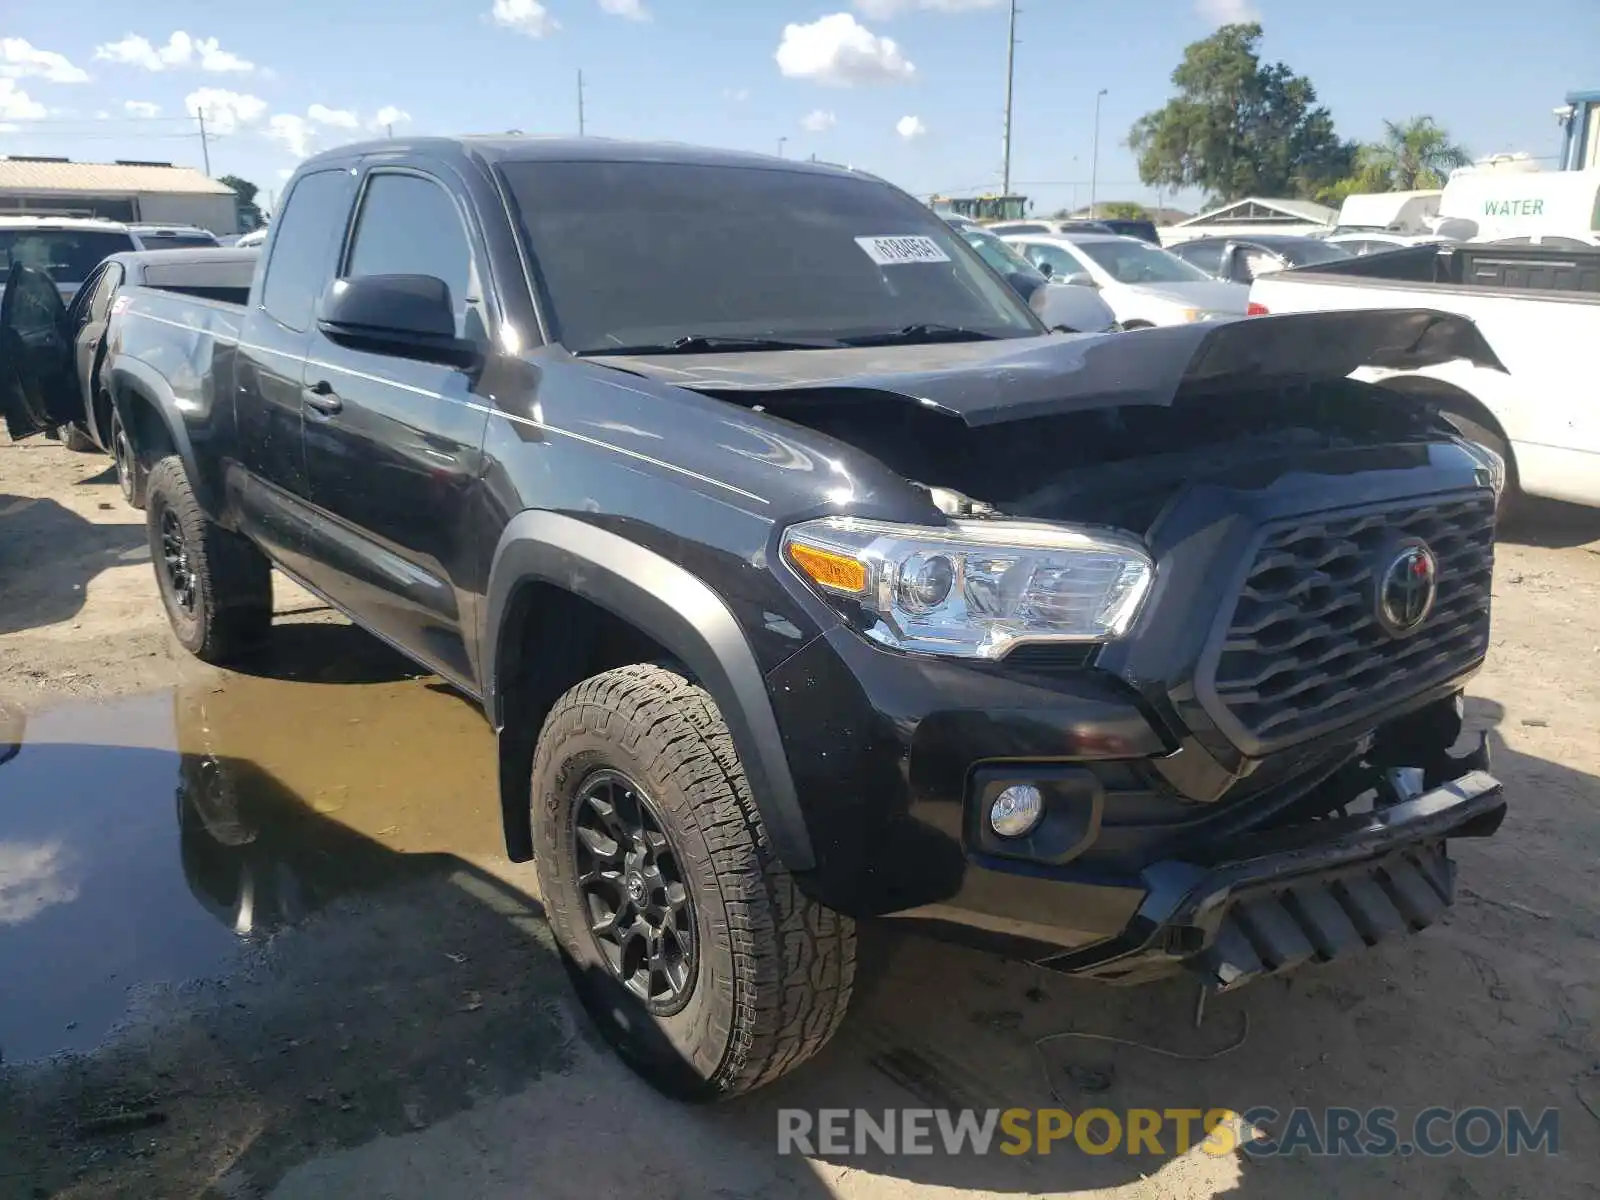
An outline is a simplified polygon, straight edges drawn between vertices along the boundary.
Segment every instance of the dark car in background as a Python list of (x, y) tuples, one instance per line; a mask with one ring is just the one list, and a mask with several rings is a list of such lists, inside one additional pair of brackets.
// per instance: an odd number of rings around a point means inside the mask
[(1102, 218), (1096, 218), (1096, 223), (1106, 227), (1111, 231), (1120, 235), (1136, 238), (1159, 246), (1161, 242), (1157, 229), (1153, 221), (1146, 219)]
[[(6, 329), (18, 329), (30, 342), (58, 340), (71, 345), (72, 353), (61, 358), (74, 377), (60, 393), (73, 401), (46, 423), (58, 427), (68, 449), (112, 453), (124, 497), (135, 506), (141, 504), (123, 423), (101, 378), (109, 323), (122, 310), (116, 298), (127, 287), (142, 286), (216, 300), (242, 302), (247, 295), (259, 252), (251, 249), (171, 250), (113, 253), (87, 271), (66, 310), (63, 328), (43, 314), (60, 311), (49, 304), (48, 288), (60, 286), (50, 275), (20, 264), (13, 266), (6, 280), (5, 312), (9, 315), (15, 309), (40, 314), (38, 321), (4, 321)], [(12, 427), (13, 437), (31, 431)]]
[(1264, 235), (1245, 238), (1207, 237), (1167, 246), (1169, 251), (1218, 279), (1248, 285), (1258, 276), (1282, 270), (1342, 261), (1353, 256), (1350, 251), (1319, 238), (1290, 235)]

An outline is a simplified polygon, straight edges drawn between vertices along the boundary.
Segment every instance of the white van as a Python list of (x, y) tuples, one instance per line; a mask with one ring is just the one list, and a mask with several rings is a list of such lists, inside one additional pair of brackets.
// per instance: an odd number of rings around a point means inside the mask
[(1589, 242), (1600, 229), (1600, 168), (1581, 171), (1476, 171), (1469, 168), (1454, 172), (1442, 193), (1438, 216), (1443, 220), (1475, 223), (1474, 241), (1490, 241), (1553, 234)]

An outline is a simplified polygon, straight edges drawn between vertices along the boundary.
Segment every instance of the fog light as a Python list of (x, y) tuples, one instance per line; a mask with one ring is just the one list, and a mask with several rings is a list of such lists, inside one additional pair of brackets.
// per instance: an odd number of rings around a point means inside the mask
[(1039, 789), (1033, 785), (1020, 784), (1007, 787), (996, 797), (991, 806), (989, 821), (994, 831), (1002, 837), (1014, 838), (1023, 836), (1031, 832), (1038, 823), (1043, 813), (1043, 797)]

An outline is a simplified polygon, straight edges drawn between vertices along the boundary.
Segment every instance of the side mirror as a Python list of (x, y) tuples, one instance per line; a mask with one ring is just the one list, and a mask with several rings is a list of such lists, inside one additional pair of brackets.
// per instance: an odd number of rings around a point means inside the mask
[(1066, 277), (1063, 282), (1069, 285), (1093, 288), (1099, 288), (1098, 284), (1087, 271), (1078, 271)]
[(423, 275), (375, 275), (333, 281), (320, 300), (318, 330), (334, 342), (379, 353), (470, 368), (480, 363), (483, 351), (477, 342), (456, 336), (455, 316), (448, 285), (441, 279)]
[(1046, 279), (1052, 279), (1054, 275), (1054, 267), (1048, 260), (1042, 260), (1035, 264), (1039, 271), (1044, 275)]
[(1021, 271), (1010, 271), (1005, 273), (1003, 277), (1008, 284), (1025, 302), (1031, 302), (1038, 291), (1044, 286), (1038, 278)]

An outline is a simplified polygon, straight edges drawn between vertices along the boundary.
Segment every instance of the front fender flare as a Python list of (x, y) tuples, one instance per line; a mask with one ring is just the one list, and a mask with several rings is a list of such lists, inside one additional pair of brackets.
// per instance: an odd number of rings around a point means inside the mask
[(566, 515), (547, 511), (526, 511), (512, 519), (500, 536), (491, 568), (481, 658), (486, 675), (485, 704), (497, 734), (505, 729), (505, 681), (500, 678), (502, 637), (509, 607), (519, 585), (532, 581), (553, 585), (595, 604), (641, 630), (667, 649), (713, 697), (730, 729), (766, 831), (781, 862), (792, 872), (813, 869), (815, 857), (761, 669), (737, 620), (717, 593), (700, 578), (655, 552), (608, 531)]

